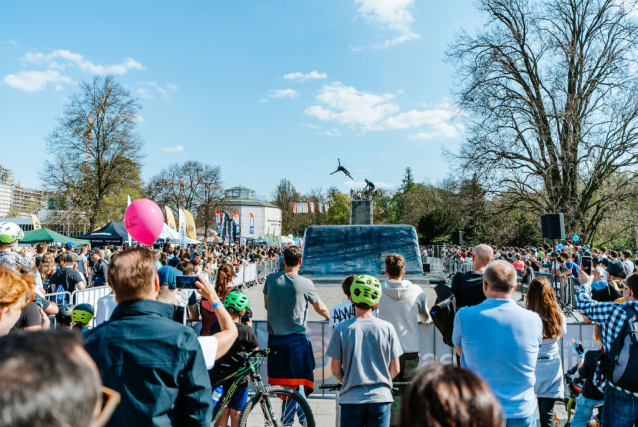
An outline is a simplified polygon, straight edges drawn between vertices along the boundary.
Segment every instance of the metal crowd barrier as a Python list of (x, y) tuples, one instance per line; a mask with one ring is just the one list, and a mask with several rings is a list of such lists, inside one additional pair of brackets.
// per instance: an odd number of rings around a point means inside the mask
[(279, 266), (281, 262), (270, 260), (262, 263), (252, 263), (245, 266), (241, 266), (235, 274), (235, 278), (232, 283), (236, 286), (243, 285), (253, 285), (259, 280), (274, 272), (280, 271), (283, 267)]
[[(102, 286), (100, 287), (93, 287), (87, 288), (83, 290), (78, 290), (74, 291), (71, 295), (71, 299), (74, 305), (79, 305), (77, 304), (87, 303), (92, 305), (96, 316), (98, 310), (97, 303), (99, 299), (111, 293), (111, 286)], [(95, 327), (95, 318), (90, 323), (90, 327)]]
[(60, 306), (70, 303), (72, 300), (72, 296), (70, 292), (57, 292), (55, 293), (49, 293), (44, 295), (44, 298), (49, 301), (54, 303)]
[[(315, 359), (315, 369), (314, 374), (315, 390), (310, 397), (329, 398), (334, 398), (336, 392), (327, 390), (319, 390), (317, 385), (337, 382), (331, 372), (329, 359), (325, 354), (332, 335), (328, 321), (308, 321), (307, 335), (311, 343)], [(433, 324), (419, 324), (420, 361), (418, 366), (422, 366), (432, 361), (448, 364), (455, 363), (454, 350), (444, 343), (441, 335)], [(567, 371), (578, 363), (578, 354), (571, 344), (571, 338), (581, 342), (585, 350), (598, 349), (597, 345), (593, 340), (593, 324), (586, 324), (581, 322), (567, 323), (567, 333), (559, 340), (563, 371)], [(256, 333), (261, 348), (268, 348), (268, 334), (266, 320), (253, 320), (253, 327)], [(261, 373), (267, 383), (267, 361), (261, 366)]]

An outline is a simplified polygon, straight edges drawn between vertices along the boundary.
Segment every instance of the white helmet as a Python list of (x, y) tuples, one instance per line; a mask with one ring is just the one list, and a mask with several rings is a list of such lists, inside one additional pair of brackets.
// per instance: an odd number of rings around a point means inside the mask
[(11, 244), (17, 240), (22, 240), (24, 237), (24, 233), (22, 229), (16, 224), (11, 222), (2, 222), (0, 225), (0, 242), (7, 244)]

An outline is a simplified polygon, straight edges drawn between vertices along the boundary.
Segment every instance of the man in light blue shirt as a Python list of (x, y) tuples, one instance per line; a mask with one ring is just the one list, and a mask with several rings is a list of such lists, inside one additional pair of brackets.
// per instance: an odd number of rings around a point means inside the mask
[(455, 316), (453, 334), (453, 342), (464, 366), (476, 373), (486, 381), (500, 401), (508, 427), (513, 426), (537, 426), (537, 405), (534, 391), (536, 363), (542, 339), (542, 322), (537, 313), (518, 306), (512, 298), (517, 282), (517, 273), (513, 266), (505, 261), (495, 261), (488, 266), (484, 273), (483, 290), (487, 299), (479, 305), (461, 308)]

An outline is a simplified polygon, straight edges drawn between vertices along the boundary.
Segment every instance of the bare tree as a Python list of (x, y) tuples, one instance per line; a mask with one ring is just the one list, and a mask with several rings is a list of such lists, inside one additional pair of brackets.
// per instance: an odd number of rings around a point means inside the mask
[[(459, 167), (469, 176), (476, 175), (492, 194), (508, 193), (509, 204), (501, 206), (508, 211), (525, 205), (538, 214), (545, 212), (564, 212), (568, 231), (577, 232), (587, 241), (592, 239), (598, 226), (612, 206), (637, 196), (635, 182), (638, 159), (638, 133), (636, 128), (638, 112), (637, 24), (631, 16), (636, 0), (478, 0), (478, 8), (488, 16), (487, 25), (474, 36), (464, 32), (458, 35), (448, 52), (448, 60), (457, 65), (458, 89), (456, 93), (460, 107), (465, 113), (468, 137), (457, 157)], [(606, 191), (613, 179), (614, 191)]]
[[(222, 186), (221, 171), (220, 166), (213, 166), (197, 161), (188, 161), (182, 164), (172, 164), (153, 177), (148, 184), (145, 192), (146, 196), (157, 202), (161, 206), (167, 206), (177, 213), (180, 206), (190, 211), (194, 216), (198, 225), (204, 227), (204, 233), (207, 237), (209, 229), (215, 228), (215, 209), (223, 209), (225, 196)], [(183, 179), (184, 185), (179, 184)], [(173, 183), (167, 185), (167, 181)]]
[(125, 208), (127, 192), (139, 191), (141, 187), (140, 177), (143, 142), (136, 128), (140, 106), (127, 90), (110, 76), (93, 78), (90, 82), (83, 82), (78, 93), (72, 95), (55, 129), (47, 139), (47, 157), (40, 175), (46, 189), (62, 202), (58, 212), (64, 219), (84, 217), (92, 230), (112, 218), (113, 209), (120, 201)]

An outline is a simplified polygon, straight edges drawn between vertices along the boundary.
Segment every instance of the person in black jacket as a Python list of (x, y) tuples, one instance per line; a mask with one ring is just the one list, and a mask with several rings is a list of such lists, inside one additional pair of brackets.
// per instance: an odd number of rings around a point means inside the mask
[(455, 274), (452, 280), (451, 287), (456, 299), (456, 306), (457, 310), (462, 307), (478, 305), (486, 299), (483, 289), (483, 274), (490, 262), (492, 262), (494, 254), (493, 250), (489, 245), (482, 244), (475, 247), (472, 252), (473, 271)]
[(580, 377), (586, 380), (577, 399), (575, 412), (572, 418), (571, 425), (574, 427), (585, 427), (591, 418), (592, 413), (595, 406), (603, 404), (604, 400), (604, 395), (603, 391), (605, 381), (601, 378), (597, 378), (596, 372), (598, 364), (600, 360), (602, 343), (601, 339), (602, 333), (602, 325), (595, 325), (594, 329), (593, 338), (599, 348), (595, 350), (588, 351), (583, 355), (579, 356), (579, 368), (578, 372)]
[(210, 301), (222, 325), (222, 332), (200, 343), (194, 329), (182, 325), (183, 313), (176, 322), (180, 307), (162, 303), (155, 300), (159, 292), (160, 284), (152, 251), (144, 247), (127, 249), (114, 255), (108, 268), (108, 282), (115, 292), (118, 304), (109, 321), (102, 324), (86, 333), (85, 349), (94, 360), (99, 369), (103, 384), (121, 394), (122, 399), (107, 426), (210, 426), (212, 421), (212, 391), (208, 369), (230, 349), (237, 336), (237, 328), (215, 293), (213, 286), (202, 278), (196, 284), (201, 292)]

